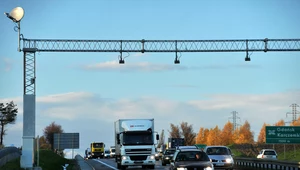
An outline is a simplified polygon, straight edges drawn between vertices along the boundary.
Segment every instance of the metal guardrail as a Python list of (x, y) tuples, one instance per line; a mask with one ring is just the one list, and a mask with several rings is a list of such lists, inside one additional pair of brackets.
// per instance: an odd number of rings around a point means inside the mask
[(7, 147), (0, 149), (0, 167), (4, 165), (8, 162), (21, 156), (21, 150), (15, 147)]
[(300, 162), (285, 161), (277, 160), (258, 159), (256, 158), (244, 158), (236, 157), (238, 158), (234, 158), (236, 167), (240, 167), (257, 169), (266, 170), (272, 170), (274, 169), (279, 170), (277, 169), (284, 170), (300, 170)]

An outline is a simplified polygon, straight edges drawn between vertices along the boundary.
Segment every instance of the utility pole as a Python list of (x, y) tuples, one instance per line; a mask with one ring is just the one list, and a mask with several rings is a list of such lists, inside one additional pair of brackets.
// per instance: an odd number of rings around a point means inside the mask
[(237, 119), (239, 119), (241, 118), (237, 116), (238, 112), (234, 111), (233, 111), (230, 113), (234, 116), (230, 117), (229, 118), (229, 119), (233, 119), (233, 129), (234, 131), (238, 128), (236, 127), (240, 124), (237, 124)]
[[(292, 107), (292, 112), (287, 112), (286, 115), (287, 118), (288, 114), (292, 114), (292, 122), (288, 122), (288, 123), (292, 123), (293, 124), (297, 119), (297, 114), (300, 114), (297, 110), (297, 106), (298, 107), (300, 106), (295, 103), (291, 104), (290, 107)], [(295, 144), (293, 145), (294, 147), (294, 157), (296, 157), (296, 151)]]
[(287, 112), (286, 115), (287, 118), (288, 114), (292, 114), (292, 122), (288, 122), (290, 123), (294, 123), (297, 119), (297, 114), (300, 114), (297, 110), (297, 106), (298, 107), (300, 106), (295, 103), (294, 103), (289, 106), (292, 108), (292, 112)]

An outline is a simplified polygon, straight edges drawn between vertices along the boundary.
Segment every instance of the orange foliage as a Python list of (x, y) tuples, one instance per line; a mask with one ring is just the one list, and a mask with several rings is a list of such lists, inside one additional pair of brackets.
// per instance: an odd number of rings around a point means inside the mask
[(215, 128), (209, 130), (209, 132), (207, 138), (206, 144), (209, 145), (219, 145), (221, 143), (220, 132), (221, 132), (219, 128), (218, 127), (217, 125)]
[(232, 123), (228, 121), (224, 126), (222, 131), (221, 132), (220, 136), (221, 136), (222, 141), (222, 145), (226, 145), (233, 144), (233, 125)]
[(257, 141), (259, 143), (265, 143), (266, 141), (266, 132), (265, 129), (266, 131), (266, 126), (270, 126), (268, 124), (264, 123), (260, 131)]
[(300, 126), (300, 116), (298, 119), (290, 124), (292, 126)]
[(276, 122), (274, 126), (285, 126), (285, 123), (283, 119), (279, 120), (278, 122)]
[(250, 122), (246, 121), (245, 122), (239, 129), (238, 134), (238, 138), (236, 135), (235, 143), (240, 144), (253, 144), (254, 142), (254, 136), (252, 131), (251, 133), (251, 128), (249, 123)]

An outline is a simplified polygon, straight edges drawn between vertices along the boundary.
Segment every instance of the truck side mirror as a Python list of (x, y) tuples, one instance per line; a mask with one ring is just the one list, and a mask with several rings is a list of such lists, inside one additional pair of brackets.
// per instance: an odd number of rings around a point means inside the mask
[(156, 140), (159, 140), (159, 136), (160, 135), (156, 134)]
[(117, 134), (117, 144), (120, 144), (120, 134)]

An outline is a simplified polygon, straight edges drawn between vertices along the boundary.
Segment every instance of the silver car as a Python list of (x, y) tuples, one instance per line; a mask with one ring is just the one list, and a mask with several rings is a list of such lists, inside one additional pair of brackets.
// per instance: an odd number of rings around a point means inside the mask
[(206, 146), (204, 150), (207, 154), (213, 164), (216, 170), (218, 168), (224, 169), (228, 169), (232, 170), (234, 167), (234, 160), (232, 156), (233, 156), (232, 152), (231, 152), (230, 148), (229, 148), (225, 146)]

